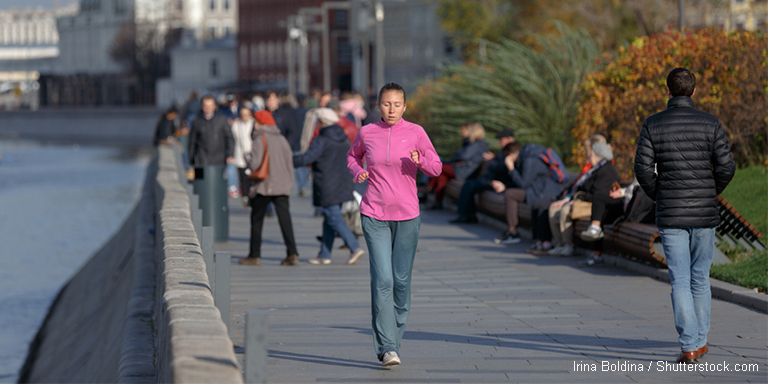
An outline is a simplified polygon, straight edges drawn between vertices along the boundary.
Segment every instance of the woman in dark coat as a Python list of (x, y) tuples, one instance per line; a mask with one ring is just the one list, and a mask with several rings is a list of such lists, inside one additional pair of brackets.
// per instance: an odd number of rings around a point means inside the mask
[(313, 204), (321, 210), (324, 217), (322, 238), (320, 251), (317, 258), (308, 260), (312, 264), (326, 265), (331, 263), (331, 252), (336, 232), (343, 239), (351, 253), (347, 264), (355, 264), (364, 253), (355, 236), (342, 218), (341, 209), (341, 204), (353, 199), (354, 182), (346, 171), (347, 161), (347, 153), (350, 148), (350, 141), (342, 128), (336, 124), (339, 120), (339, 116), (331, 108), (318, 108), (316, 113), (321, 124), (320, 133), (313, 141), (305, 153), (293, 157), (294, 167), (298, 167), (312, 164), (313, 196)]

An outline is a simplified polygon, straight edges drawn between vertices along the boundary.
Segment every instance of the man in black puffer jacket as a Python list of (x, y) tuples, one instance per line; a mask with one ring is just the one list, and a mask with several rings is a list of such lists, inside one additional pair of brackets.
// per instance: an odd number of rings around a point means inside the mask
[(322, 210), (324, 218), (321, 248), (317, 258), (309, 260), (309, 263), (326, 265), (331, 263), (331, 252), (336, 232), (341, 237), (352, 252), (347, 264), (355, 264), (364, 253), (355, 236), (342, 218), (341, 209), (341, 204), (353, 199), (354, 182), (347, 172), (342, 172), (346, 169), (347, 153), (350, 148), (350, 141), (340, 126), (335, 124), (339, 121), (338, 114), (329, 108), (318, 108), (316, 112), (321, 128), (318, 136), (314, 139), (305, 153), (294, 156), (294, 167), (312, 164), (313, 194), (313, 204)]
[(668, 73), (667, 84), (670, 97), (667, 109), (649, 117), (644, 121), (638, 142), (634, 170), (639, 184), (650, 198), (656, 201), (656, 220), (660, 233), (671, 280), (673, 312), (682, 352), (676, 361), (686, 363), (696, 363), (698, 357), (708, 352), (707, 337), (709, 326), (711, 298), (709, 272), (713, 257), (715, 229), (719, 223), (717, 196), (723, 191), (734, 176), (735, 164), (723, 128), (716, 117), (693, 107), (692, 97), (695, 92), (695, 75), (685, 68), (677, 68)]

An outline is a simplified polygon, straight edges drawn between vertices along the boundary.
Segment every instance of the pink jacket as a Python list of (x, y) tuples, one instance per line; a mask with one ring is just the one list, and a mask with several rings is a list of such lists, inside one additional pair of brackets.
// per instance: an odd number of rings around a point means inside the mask
[[(428, 136), (422, 127), (402, 119), (391, 127), (382, 120), (374, 124), (369, 124), (361, 128), (347, 155), (347, 165), (355, 180), (364, 172), (363, 159), (365, 160), (369, 174), (367, 189), (361, 203), (360, 210), (362, 214), (383, 221), (403, 221), (419, 217), (419, 205), (416, 186), (417, 168), (432, 178), (441, 174), (442, 164)], [(410, 150), (418, 150), (420, 154), (420, 161), (418, 166), (411, 160)]]

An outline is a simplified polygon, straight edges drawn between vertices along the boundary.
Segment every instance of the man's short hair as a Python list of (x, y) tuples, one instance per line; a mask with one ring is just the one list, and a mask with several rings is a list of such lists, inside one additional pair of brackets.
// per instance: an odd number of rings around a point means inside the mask
[(514, 130), (510, 128), (504, 128), (495, 135), (496, 139), (500, 139), (506, 137), (514, 137), (515, 135)]
[(216, 105), (216, 100), (214, 96), (210, 94), (207, 94), (201, 98), (200, 102), (201, 106), (203, 104), (205, 100), (212, 100)]
[(694, 74), (690, 71), (684, 68), (675, 68), (668, 74), (667, 81), (667, 85), (671, 94), (673, 97), (682, 96), (692, 96), (696, 85), (696, 79)]
[(502, 151), (505, 157), (511, 154), (519, 154), (521, 150), (521, 147), (519, 143), (515, 142), (505, 145)]

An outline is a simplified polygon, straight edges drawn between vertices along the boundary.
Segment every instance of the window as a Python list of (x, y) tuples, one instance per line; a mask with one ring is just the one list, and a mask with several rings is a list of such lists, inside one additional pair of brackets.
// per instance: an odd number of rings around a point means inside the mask
[(348, 15), (347, 10), (337, 10), (335, 13), (335, 26), (338, 28), (347, 28), (348, 20)]
[(184, 9), (184, 0), (177, 0), (176, 3), (176, 7), (178, 11), (183, 11)]
[(217, 59), (211, 59), (210, 64), (210, 77), (212, 77), (214, 78), (218, 76), (218, 64)]
[(228, 11), (230, 6), (230, 4), (229, 0), (223, 0), (223, 9), (226, 11)]
[(211, 11), (215, 11), (216, 7), (216, 0), (209, 0), (209, 8)]
[(337, 54), (338, 60), (338, 64), (343, 65), (351, 65), (352, 61), (352, 48), (348, 40), (338, 41)]
[(231, 27), (229, 26), (224, 26), (223, 31), (223, 35), (225, 36), (229, 36), (231, 33)]
[(128, 7), (127, 0), (114, 0), (114, 11), (116, 15), (122, 15), (126, 13), (128, 9)]
[(248, 65), (248, 48), (247, 44), (241, 44), (240, 47), (239, 53), (240, 67), (247, 67)]

